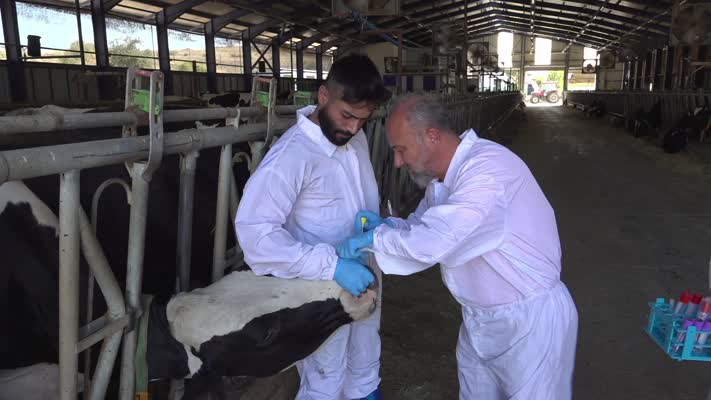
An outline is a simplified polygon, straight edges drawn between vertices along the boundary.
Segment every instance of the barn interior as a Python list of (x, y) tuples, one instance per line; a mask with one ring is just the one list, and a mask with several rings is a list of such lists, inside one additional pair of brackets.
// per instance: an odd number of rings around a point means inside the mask
[[(701, 353), (679, 350), (679, 320), (659, 313), (658, 298), (678, 300), (683, 293), (711, 296), (711, 2), (698, 0), (85, 0), (0, 0), (0, 225), (0, 282), (0, 375), (39, 363), (56, 365), (56, 398), (64, 399), (135, 398), (133, 352), (143, 292), (165, 297), (211, 284), (232, 269), (246, 266), (232, 223), (246, 182), (274, 142), (295, 122), (298, 108), (317, 104), (317, 93), (335, 60), (353, 53), (368, 55), (395, 97), (408, 93), (425, 93), (445, 102), (458, 133), (473, 128), (479, 136), (507, 146), (527, 164), (555, 210), (562, 249), (562, 279), (572, 294), (580, 317), (572, 395), (576, 399), (711, 399), (711, 340)], [(416, 275), (383, 277), (381, 388), (386, 399), (454, 399), (459, 395), (455, 349), (462, 318), (459, 305), (444, 286), (437, 266)], [(383, 212), (407, 217), (424, 194), (396, 164), (384, 130), (390, 108), (385, 104), (364, 125)], [(58, 218), (58, 241), (36, 249), (37, 226), (19, 229), (3, 218), (3, 186), (22, 180)], [(271, 377), (225, 377), (226, 398), (248, 400), (293, 399), (299, 386), (298, 373), (292, 368)], [(181, 399), (182, 381), (142, 382), (151, 398)], [(104, 255), (86, 255), (93, 247)]]

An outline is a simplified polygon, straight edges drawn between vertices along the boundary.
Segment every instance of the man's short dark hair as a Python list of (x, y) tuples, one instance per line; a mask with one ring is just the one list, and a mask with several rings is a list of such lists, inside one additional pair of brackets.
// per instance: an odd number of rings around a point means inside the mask
[(385, 89), (381, 75), (374, 64), (367, 56), (360, 54), (351, 54), (336, 60), (332, 65), (328, 75), (326, 83), (331, 87), (335, 84), (342, 89), (342, 100), (350, 104), (354, 104), (362, 102), (380, 104), (389, 98), (390, 93)]

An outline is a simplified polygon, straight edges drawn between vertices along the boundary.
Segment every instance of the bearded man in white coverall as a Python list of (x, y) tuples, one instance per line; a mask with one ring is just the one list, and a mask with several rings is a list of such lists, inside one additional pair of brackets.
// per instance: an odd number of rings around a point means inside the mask
[(571, 398), (578, 318), (575, 305), (565, 285), (560, 281), (561, 251), (554, 212), (533, 176), (523, 161), (503, 146), (478, 137), (471, 129), (458, 136), (450, 127), (446, 108), (433, 99), (419, 96), (411, 96), (400, 100), (394, 107), (386, 126), (388, 139), (394, 153), (396, 167), (406, 167), (416, 181), (426, 185), (426, 193), (416, 210), (406, 219), (390, 218), (384, 219), (368, 210), (361, 211), (355, 219), (368, 218), (367, 232), (350, 238), (345, 247), (354, 254), (365, 248), (372, 250), (384, 274), (410, 275), (439, 263), (443, 281), (462, 308), (463, 319), (456, 351), (461, 399), (565, 400)]
[[(367, 139), (362, 128), (373, 112), (389, 95), (376, 68), (370, 59), (362, 55), (350, 55), (334, 61), (324, 85), (318, 89), (318, 107), (306, 107), (297, 111), (297, 123), (283, 135), (267, 154), (247, 183), (236, 217), (236, 232), (247, 263), (256, 274), (270, 274), (279, 277), (318, 280), (334, 280), (356, 297), (361, 294), (376, 280), (372, 273), (380, 274), (376, 265), (365, 266), (367, 260), (360, 255), (345, 257), (340, 244), (356, 232), (352, 220), (361, 208), (376, 213), (379, 208), (379, 195), (369, 155)], [(297, 363), (301, 384), (296, 398), (300, 400), (380, 399), (379, 383), (380, 351), (380, 304), (371, 317), (339, 328), (314, 354)]]

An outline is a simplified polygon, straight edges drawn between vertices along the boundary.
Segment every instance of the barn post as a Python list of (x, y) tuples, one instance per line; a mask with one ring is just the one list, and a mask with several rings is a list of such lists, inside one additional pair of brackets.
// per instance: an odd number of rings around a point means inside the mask
[[(80, 207), (79, 212), (81, 247), (91, 271), (99, 286), (106, 302), (108, 310), (107, 316), (108, 322), (104, 328), (96, 332), (107, 331), (116, 322), (125, 319), (125, 301), (119, 285), (96, 237), (94, 231), (95, 224), (91, 224), (84, 211)], [(89, 372), (85, 370), (85, 392), (89, 400), (105, 399), (107, 389), (115, 363), (123, 332), (119, 329), (114, 333), (103, 335), (104, 339), (91, 383), (88, 388), (86, 384)], [(79, 352), (84, 348), (82, 342), (94, 335), (90, 335), (79, 343)]]
[[(147, 220), (149, 187), (150, 176), (143, 176), (147, 166), (146, 162), (135, 162), (131, 168), (132, 184), (132, 201), (129, 224), (129, 235), (126, 280), (126, 299), (128, 311), (132, 314), (132, 320), (135, 321), (141, 310), (141, 294), (146, 222)], [(137, 333), (133, 322), (125, 331), (122, 356), (120, 388), (119, 387), (120, 400), (133, 400), (135, 389), (134, 361)]]
[(59, 358), (60, 400), (75, 400), (77, 396), (77, 378), (78, 356), (77, 352), (79, 317), (79, 268), (80, 246), (79, 213), (80, 201), (80, 179), (79, 170), (73, 170), (62, 173), (60, 183), (59, 230), (59, 346)]
[(220, 157), (218, 181), (217, 204), (215, 226), (215, 237), (213, 251), (213, 258), (212, 281), (214, 282), (218, 280), (223, 276), (225, 267), (226, 244), (229, 207), (229, 195), (230, 183), (232, 172), (232, 143), (222, 146)]
[(22, 57), (22, 48), (19, 30), (15, 0), (2, 0), (0, 3), (0, 20), (2, 23), (2, 29), (4, 33), (4, 46), (7, 62), (8, 83), (10, 91), (11, 99), (15, 102), (24, 102), (30, 100), (28, 95), (25, 74), (25, 64)]
[(191, 256), (192, 232), (194, 197), (194, 190), (196, 163), (199, 154), (196, 150), (187, 153), (181, 154), (180, 163), (180, 185), (179, 200), (178, 229), (178, 240), (176, 265), (178, 269), (177, 278), (177, 292), (185, 291), (189, 291)]

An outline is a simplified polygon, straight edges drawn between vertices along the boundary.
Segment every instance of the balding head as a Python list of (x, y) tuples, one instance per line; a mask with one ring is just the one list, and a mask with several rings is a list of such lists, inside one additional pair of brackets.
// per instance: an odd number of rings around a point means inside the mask
[(412, 133), (417, 134), (420, 143), (424, 140), (425, 132), (429, 129), (435, 129), (444, 134), (455, 134), (451, 127), (447, 110), (445, 106), (432, 96), (418, 95), (405, 95), (397, 99), (393, 106), (391, 113), (391, 119), (395, 120), (400, 119), (407, 123)]
[(437, 177), (443, 179), (452, 156), (460, 140), (451, 127), (446, 107), (433, 97), (421, 95), (406, 95), (397, 99), (392, 108), (386, 126), (388, 140), (395, 154), (395, 167), (406, 167), (417, 183), (422, 183), (428, 177)]

